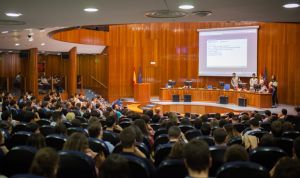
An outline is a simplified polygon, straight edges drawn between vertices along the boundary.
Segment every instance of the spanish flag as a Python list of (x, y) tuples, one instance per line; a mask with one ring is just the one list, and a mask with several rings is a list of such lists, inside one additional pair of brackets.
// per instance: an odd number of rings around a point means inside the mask
[(135, 68), (134, 66), (133, 73), (133, 84), (136, 84), (137, 83), (136, 78), (136, 73)]

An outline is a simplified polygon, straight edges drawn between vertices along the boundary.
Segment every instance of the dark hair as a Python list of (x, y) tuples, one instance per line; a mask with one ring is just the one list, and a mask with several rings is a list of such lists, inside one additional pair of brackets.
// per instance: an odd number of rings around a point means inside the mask
[(6, 121), (10, 118), (8, 117), (12, 117), (12, 115), (11, 111), (7, 110), (6, 110), (2, 112), (1, 117), (2, 120)]
[(45, 138), (42, 134), (37, 133), (35, 134), (31, 134), (27, 140), (27, 145), (30, 146), (34, 147), (38, 149), (45, 147), (46, 147), (46, 143)]
[(54, 128), (54, 130), (55, 134), (59, 134), (66, 135), (67, 134), (67, 130), (66, 126), (62, 123), (57, 123)]
[(282, 134), (282, 122), (278, 121), (274, 121), (273, 123), (272, 121), (271, 127), (271, 131), (274, 137), (280, 137)]
[(294, 152), (299, 160), (300, 158), (300, 137), (298, 137), (294, 140), (293, 149), (294, 147)]
[(243, 161), (248, 161), (249, 157), (247, 152), (243, 146), (236, 144), (235, 144), (231, 146), (226, 149), (224, 156), (224, 162)]
[(133, 146), (136, 140), (136, 135), (134, 129), (132, 127), (128, 127), (124, 129), (123, 129), (119, 136), (121, 143), (124, 149), (125, 148), (129, 148)]
[(287, 109), (283, 108), (281, 111), (283, 115), (287, 115)]
[(189, 119), (190, 118), (185, 117), (184, 118), (180, 120), (180, 125), (191, 125), (191, 123)]
[(70, 135), (65, 143), (64, 142), (63, 150), (71, 150), (84, 152), (89, 146), (88, 139), (83, 133), (76, 132), (72, 134), (71, 133), (71, 137)]
[(103, 163), (101, 169), (99, 178), (125, 178), (129, 177), (129, 165), (127, 159), (117, 154), (112, 154), (107, 157), (107, 158)]
[(145, 120), (141, 119), (137, 119), (132, 123), (135, 125), (139, 127), (142, 132), (144, 136), (148, 136), (149, 134), (147, 128), (147, 126)]
[(217, 144), (221, 144), (225, 142), (227, 135), (226, 131), (224, 129), (220, 128), (216, 128), (213, 132), (213, 136), (215, 141)]
[(115, 118), (113, 116), (109, 116), (106, 120), (106, 123), (107, 127), (112, 127), (115, 123)]
[(96, 123), (98, 122), (94, 122), (88, 126), (88, 130), (89, 136), (93, 138), (97, 138), (101, 133), (102, 127), (100, 122)]
[(202, 126), (202, 121), (199, 117), (195, 119), (194, 122), (194, 126), (195, 128), (200, 130)]
[(270, 110), (265, 110), (265, 112), (264, 112), (266, 116), (271, 116), (271, 114), (272, 114)]
[(81, 121), (79, 119), (75, 118), (76, 119), (71, 120), (72, 127), (81, 127)]
[(179, 127), (177, 126), (173, 126), (169, 128), (168, 131), (169, 138), (176, 138), (180, 137), (181, 133), (181, 131)]
[(251, 118), (253, 119), (249, 120), (249, 124), (255, 127), (259, 127), (259, 120), (256, 118)]
[(211, 132), (211, 126), (209, 124), (205, 123), (201, 126), (201, 128), (202, 134), (206, 136), (209, 136)]
[(168, 156), (169, 159), (183, 159), (183, 152), (184, 144), (181, 142), (176, 142), (172, 147), (172, 148)]
[(226, 119), (221, 119), (219, 122), (219, 127), (221, 128), (225, 126), (227, 123), (228, 125), (228, 121), (224, 120)]
[(35, 155), (30, 168), (30, 173), (41, 176), (49, 178), (55, 178), (56, 176), (55, 174), (59, 164), (59, 156), (54, 149), (47, 147), (39, 150)]
[(300, 177), (300, 161), (296, 159), (294, 159), (287, 157), (283, 157), (279, 159), (274, 170), (274, 174), (272, 178), (296, 178)]
[(26, 125), (27, 130), (33, 133), (34, 133), (39, 129), (39, 125), (37, 123), (31, 122)]
[(210, 162), (210, 153), (209, 148), (206, 142), (199, 140), (193, 139), (195, 140), (193, 140), (185, 145), (184, 147), (183, 154), (185, 160), (186, 166), (190, 169), (194, 171), (201, 172), (209, 168)]
[(263, 147), (272, 147), (276, 146), (274, 142), (274, 138), (272, 134), (266, 134), (262, 136), (258, 145), (258, 146)]

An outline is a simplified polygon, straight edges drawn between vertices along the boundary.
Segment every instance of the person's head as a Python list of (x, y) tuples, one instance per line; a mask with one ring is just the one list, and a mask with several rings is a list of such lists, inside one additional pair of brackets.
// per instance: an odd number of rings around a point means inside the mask
[(30, 173), (41, 176), (49, 178), (55, 178), (58, 169), (59, 163), (59, 156), (54, 149), (47, 147), (43, 148), (41, 148), (35, 155), (30, 168)]
[(194, 127), (197, 129), (201, 129), (202, 125), (202, 120), (200, 118), (196, 118), (194, 121)]
[(114, 126), (115, 124), (115, 118), (113, 116), (109, 116), (106, 120), (106, 126), (110, 128)]
[(63, 150), (71, 150), (84, 152), (89, 146), (88, 139), (83, 133), (74, 132), (76, 133), (71, 134), (71, 137), (70, 135), (65, 143), (64, 142)]
[(274, 178), (296, 178), (300, 177), (300, 160), (289, 158), (291, 157), (283, 157), (279, 159), (275, 167), (273, 176), (271, 177)]
[(287, 109), (283, 108), (281, 111), (282, 115), (286, 116), (287, 114)]
[(226, 149), (224, 156), (224, 162), (228, 162), (241, 161), (248, 161), (249, 157), (247, 152), (243, 146), (236, 144), (235, 144), (231, 146)]
[(210, 135), (211, 131), (211, 126), (209, 124), (205, 123), (203, 125), (202, 123), (201, 130), (203, 135), (208, 136)]
[(249, 121), (250, 127), (251, 129), (255, 129), (259, 127), (259, 120), (255, 118), (253, 118)]
[(37, 133), (38, 134), (31, 134), (27, 140), (27, 144), (26, 145), (34, 147), (38, 149), (45, 147), (46, 147), (45, 137), (41, 134)]
[(66, 126), (62, 123), (57, 123), (54, 128), (54, 130), (55, 134), (66, 135), (67, 135), (67, 130)]
[(222, 128), (216, 128), (213, 132), (213, 136), (216, 144), (219, 145), (224, 144), (226, 139), (227, 135), (226, 131)]
[(137, 119), (132, 123), (135, 125), (139, 127), (142, 132), (144, 136), (148, 136), (149, 132), (148, 134), (147, 126), (145, 120), (141, 119)]
[(211, 158), (209, 148), (206, 142), (199, 140), (193, 139), (195, 140), (193, 140), (185, 145), (183, 150), (183, 154), (185, 166), (186, 166), (190, 175), (193, 173), (199, 174), (201, 173), (208, 174), (208, 170), (211, 165)]
[(258, 145), (258, 146), (263, 147), (272, 147), (276, 146), (274, 142), (274, 138), (272, 134), (266, 134), (262, 136)]
[(168, 131), (169, 140), (178, 140), (179, 139), (181, 135), (181, 131), (179, 127), (177, 126), (173, 126), (169, 128)]
[(38, 124), (34, 122), (31, 122), (26, 125), (27, 130), (33, 133), (40, 133), (39, 129), (39, 125)]
[(2, 112), (1, 117), (2, 120), (10, 122), (12, 119), (12, 114), (10, 110), (6, 110)]
[(103, 162), (100, 173), (100, 178), (128, 178), (129, 176), (129, 167), (128, 160), (122, 156), (118, 154), (112, 154), (107, 157), (107, 159)]
[(183, 159), (183, 152), (184, 144), (181, 142), (176, 142), (172, 147), (172, 148), (168, 156), (169, 159)]
[(265, 110), (264, 113), (267, 117), (270, 117), (272, 114), (270, 110)]
[(273, 123), (272, 121), (271, 127), (271, 131), (274, 137), (280, 137), (282, 134), (282, 122), (278, 121), (274, 121)]
[(255, 72), (254, 74), (253, 72), (252, 77), (255, 78), (256, 76)]
[(96, 122), (92, 123), (90, 126), (89, 124), (88, 130), (89, 136), (93, 138), (101, 138), (102, 136), (102, 130), (101, 123), (99, 122)]
[(190, 119), (188, 117), (184, 117), (184, 118), (180, 120), (180, 125), (191, 125)]
[(273, 74), (271, 77), (272, 80), (276, 80), (276, 76)]
[(294, 131), (294, 127), (292, 123), (287, 121), (286, 121), (282, 123), (282, 133), (286, 132), (287, 131)]
[(297, 137), (294, 141), (293, 147), (294, 157), (295, 157), (300, 160), (300, 137)]
[(232, 76), (235, 77), (236, 77), (236, 73), (232, 73)]
[(295, 110), (299, 115), (300, 111), (300, 106), (296, 106), (295, 109)]
[(76, 119), (71, 120), (72, 127), (76, 127), (80, 128), (81, 126), (81, 121), (79, 119), (75, 118)]
[(71, 120), (75, 119), (75, 115), (74, 112), (68, 112), (66, 116), (66, 119), (69, 121), (73, 121)]
[(128, 127), (124, 129), (123, 129), (119, 136), (121, 143), (123, 147), (123, 149), (130, 148), (134, 147), (134, 145), (136, 141), (136, 135), (134, 129), (132, 127)]

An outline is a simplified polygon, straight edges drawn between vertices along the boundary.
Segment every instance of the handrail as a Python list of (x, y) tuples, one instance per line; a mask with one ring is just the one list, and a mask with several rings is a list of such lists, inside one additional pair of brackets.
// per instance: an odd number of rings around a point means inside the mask
[(94, 76), (90, 75), (91, 78), (95, 81), (106, 89), (108, 89), (108, 87), (101, 82), (97, 80)]

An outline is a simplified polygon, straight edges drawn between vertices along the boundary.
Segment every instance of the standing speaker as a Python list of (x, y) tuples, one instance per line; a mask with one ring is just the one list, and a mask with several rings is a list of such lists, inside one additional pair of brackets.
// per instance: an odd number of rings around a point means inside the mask
[(228, 104), (228, 96), (220, 96), (219, 98), (220, 104)]
[(185, 94), (184, 97), (184, 102), (191, 102), (191, 95), (187, 94)]
[(172, 101), (175, 102), (179, 102), (179, 95), (172, 95)]
[(247, 99), (245, 98), (238, 98), (238, 106), (246, 107), (247, 105)]

